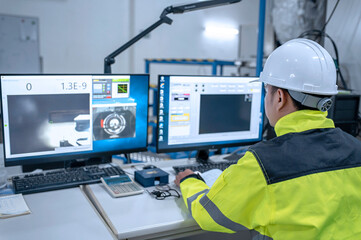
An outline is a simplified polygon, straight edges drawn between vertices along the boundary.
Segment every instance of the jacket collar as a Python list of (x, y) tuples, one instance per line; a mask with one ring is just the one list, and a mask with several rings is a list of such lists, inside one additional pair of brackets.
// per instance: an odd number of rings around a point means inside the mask
[(313, 129), (326, 128), (335, 128), (333, 120), (327, 118), (327, 112), (323, 112), (315, 110), (299, 110), (301, 111), (296, 111), (285, 116), (278, 120), (278, 121), (275, 125), (275, 131), (277, 136), (281, 136), (288, 133), (301, 132)]

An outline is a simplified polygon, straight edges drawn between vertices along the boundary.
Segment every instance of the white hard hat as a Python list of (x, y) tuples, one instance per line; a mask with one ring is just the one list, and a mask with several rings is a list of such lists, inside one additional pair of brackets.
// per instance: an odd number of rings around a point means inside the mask
[(299, 38), (299, 39), (290, 40), (273, 51), (266, 61), (263, 71), (260, 75), (260, 81), (270, 85), (290, 90), (294, 90), (290, 92), (299, 92), (318, 95), (333, 95), (337, 94), (336, 73), (335, 63), (329, 53), (321, 46), (317, 43), (311, 40)]

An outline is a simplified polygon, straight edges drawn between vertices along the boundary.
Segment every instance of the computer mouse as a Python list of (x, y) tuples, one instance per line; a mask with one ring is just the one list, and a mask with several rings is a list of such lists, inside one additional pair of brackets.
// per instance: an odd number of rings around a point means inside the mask
[(145, 169), (151, 169), (158, 168), (156, 166), (152, 165), (146, 165), (142, 168)]

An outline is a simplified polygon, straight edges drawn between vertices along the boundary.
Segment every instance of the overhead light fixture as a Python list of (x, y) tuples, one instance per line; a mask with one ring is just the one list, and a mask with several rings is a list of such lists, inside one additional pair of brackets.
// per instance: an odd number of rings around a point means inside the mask
[(211, 36), (222, 36), (226, 37), (238, 35), (239, 34), (239, 30), (235, 28), (226, 27), (214, 26), (206, 26), (205, 29), (205, 34)]

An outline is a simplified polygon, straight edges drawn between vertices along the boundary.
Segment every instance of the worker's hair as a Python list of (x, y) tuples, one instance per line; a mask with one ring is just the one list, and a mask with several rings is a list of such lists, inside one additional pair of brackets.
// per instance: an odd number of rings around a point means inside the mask
[(270, 85), (270, 92), (272, 95), (279, 89), (283, 90), (284, 91), (291, 97), (294, 107), (298, 110), (319, 110), (316, 108), (314, 108), (302, 105), (299, 101), (297, 101), (294, 99), (292, 97), (289, 93), (287, 89), (277, 87)]

